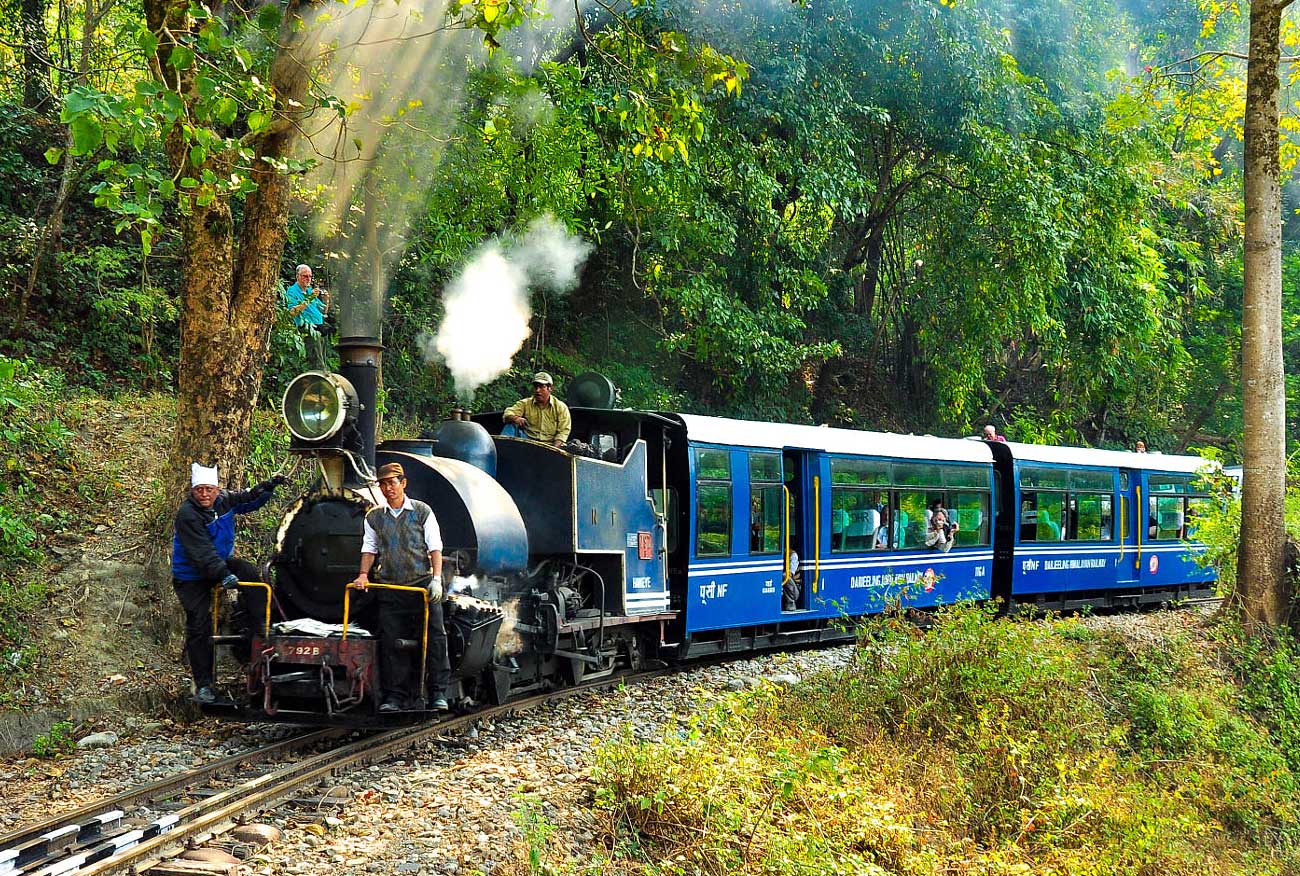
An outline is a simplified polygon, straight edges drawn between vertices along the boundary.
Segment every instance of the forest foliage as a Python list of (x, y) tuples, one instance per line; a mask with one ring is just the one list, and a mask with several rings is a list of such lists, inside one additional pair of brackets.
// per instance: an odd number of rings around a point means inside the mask
[[(1240, 39), (1240, 22), (1220, 13), (1211, 29), (1195, 1), (1038, 3), (1019, 0), (712, 4), (658, 0), (585, 15), (583, 29), (557, 19), (528, 40), (500, 31), (501, 47), (468, 72), (433, 161), (409, 164), (417, 207), (388, 272), (386, 403), (398, 412), (435, 416), (453, 401), (446, 370), (420, 356), (414, 339), (441, 318), (441, 290), (480, 244), (548, 212), (596, 245), (575, 291), (534, 294), (532, 336), (511, 373), (479, 393), (478, 407), (508, 402), (534, 367), (570, 376), (590, 367), (611, 374), (629, 405), (961, 435), (989, 420), (1011, 437), (1124, 446), (1139, 438), (1168, 451), (1212, 443), (1233, 453), (1240, 430), (1235, 367), (1240, 303), (1238, 128), (1223, 93), (1192, 81), (1190, 55)], [(229, 15), (202, 13), (194, 36), (205, 67), (188, 149), (196, 167), (215, 149), (230, 153), (225, 176), (175, 179), (156, 132), (175, 109), (144, 74), (152, 47), (139, 9), (126, 2), (79, 7), (69, 0), (43, 0), (51, 55), (70, 54), (50, 75), (48, 99), (23, 108), (24, 58), (15, 32), (0, 49), (10, 110), (0, 122), (0, 294), (12, 305), (21, 297), (35, 248), (51, 247), (36, 280), (30, 319), (8, 329), (7, 347), (97, 389), (172, 385), (178, 338), (177, 209), (251, 185), (240, 167), (267, 97), (246, 71), (281, 22), (268, 6), (237, 33)], [(324, 194), (306, 156), (283, 170), (302, 175), (283, 272), (306, 260), (327, 283), (350, 282), (347, 242), (323, 237), (312, 218)], [(43, 244), (39, 231), (69, 147), (81, 157), (63, 240)], [(292, 331), (275, 331), (264, 395), (270, 404), (300, 359)], [(72, 39), (87, 10), (98, 10), (90, 73), (71, 78)], [(1300, 346), (1300, 307), (1288, 282), (1288, 366)], [(535, 4), (509, 4), (516, 21), (541, 11)], [(338, 100), (313, 82), (313, 101)]]

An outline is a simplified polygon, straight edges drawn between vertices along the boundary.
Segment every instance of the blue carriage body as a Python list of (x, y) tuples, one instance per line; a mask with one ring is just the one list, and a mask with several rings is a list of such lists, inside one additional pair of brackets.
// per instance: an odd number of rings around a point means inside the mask
[[(825, 621), (882, 611), (891, 599), (915, 608), (989, 597), (993, 573), (992, 514), (995, 501), (991, 452), (980, 442), (681, 415), (687, 442), (687, 562), (685, 590), (681, 603), (686, 634), (757, 625)], [(953, 507), (959, 521), (966, 517), (971, 535), (946, 553), (924, 548), (924, 509), (933, 498), (944, 498), (953, 506), (955, 495), (967, 496), (969, 507)], [(793, 573), (786, 557), (798, 554), (801, 596), (793, 610), (783, 607), (783, 581)], [(771, 497), (779, 496), (781, 514), (770, 515)]]
[(1013, 491), (1008, 523), (999, 532), (1013, 544), (1014, 560), (1010, 565), (1009, 596), (1018, 601), (1050, 594), (1081, 598), (1087, 595), (1165, 593), (1182, 588), (1201, 588), (1217, 579), (1214, 570), (1196, 562), (1205, 546), (1195, 541), (1195, 515), (1200, 504), (1211, 500), (1197, 482), (1197, 474), (1207, 463), (1196, 457), (1018, 444), (1007, 444), (1000, 464), (1012, 473)]

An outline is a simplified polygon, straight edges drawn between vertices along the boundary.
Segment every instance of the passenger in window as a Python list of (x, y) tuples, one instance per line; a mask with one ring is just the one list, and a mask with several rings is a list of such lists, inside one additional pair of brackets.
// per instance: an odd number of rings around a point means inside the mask
[(938, 510), (932, 515), (925, 537), (925, 546), (941, 552), (948, 552), (953, 545), (954, 534), (959, 527), (956, 523), (949, 524), (946, 513), (942, 510)]
[(1135, 452), (1140, 453), (1146, 453), (1147, 449), (1144, 441), (1138, 440), (1135, 446)]
[(884, 550), (889, 548), (889, 522), (891, 518), (889, 505), (886, 501), (879, 506), (879, 524), (874, 533), (873, 538), (873, 549), (878, 550)]
[(927, 524), (929, 524), (933, 516), (936, 512), (941, 511), (947, 514), (948, 512), (944, 505), (944, 498), (937, 498), (932, 501), (927, 508), (925, 514)]
[(983, 440), (988, 441), (1005, 443), (1006, 441), (1005, 437), (999, 434), (996, 429), (992, 424), (989, 424), (984, 427)]

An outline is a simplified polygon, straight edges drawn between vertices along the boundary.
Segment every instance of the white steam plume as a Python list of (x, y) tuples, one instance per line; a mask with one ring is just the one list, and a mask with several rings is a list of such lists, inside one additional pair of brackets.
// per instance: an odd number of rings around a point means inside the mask
[(579, 269), (592, 249), (589, 243), (568, 233), (562, 224), (549, 215), (534, 220), (522, 237), (489, 242), (482, 247), (444, 292), (444, 316), (436, 334), (425, 331), (416, 339), (427, 361), (442, 361), (451, 372), (457, 396), (468, 400), (478, 388), (509, 370), (513, 358), (531, 334), (529, 288), (540, 287), (561, 294), (576, 285)]

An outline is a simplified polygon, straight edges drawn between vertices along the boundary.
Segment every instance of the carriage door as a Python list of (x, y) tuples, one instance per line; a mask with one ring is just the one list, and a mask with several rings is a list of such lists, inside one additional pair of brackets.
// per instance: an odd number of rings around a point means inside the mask
[(1142, 538), (1146, 515), (1141, 500), (1141, 482), (1138, 471), (1120, 469), (1119, 475), (1119, 497), (1117, 523), (1119, 534), (1119, 552), (1116, 568), (1116, 582), (1118, 586), (1136, 585), (1140, 574)]
[(783, 611), (805, 611), (810, 604), (810, 588), (814, 580), (814, 572), (817, 565), (812, 516), (815, 512), (813, 478), (817, 470), (817, 452), (786, 448), (783, 453), (783, 477), (788, 504), (786, 508), (784, 527), (785, 540), (783, 547), (783, 581), (791, 577), (797, 586), (792, 609), (790, 602), (783, 595)]

